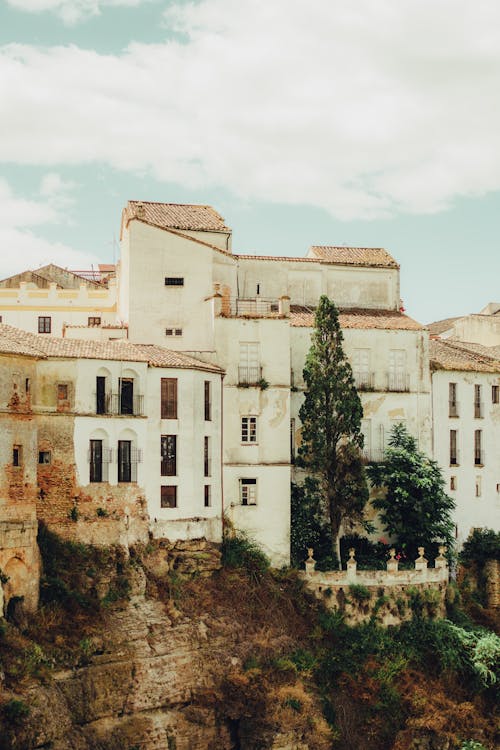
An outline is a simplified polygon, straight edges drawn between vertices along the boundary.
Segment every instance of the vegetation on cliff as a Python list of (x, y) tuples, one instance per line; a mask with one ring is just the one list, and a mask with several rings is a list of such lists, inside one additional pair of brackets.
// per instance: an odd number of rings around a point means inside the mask
[[(62, 750), (75, 746), (89, 750), (121, 750), (188, 747), (203, 750), (265, 750), (284, 748), (319, 750), (406, 750), (424, 746), (430, 750), (494, 747), (498, 741), (493, 717), (498, 698), (498, 637), (468, 620), (460, 606), (458, 591), (450, 591), (448, 620), (422, 619), (416, 606), (413, 620), (399, 628), (382, 630), (374, 618), (367, 625), (347, 628), (340, 615), (325, 611), (305, 589), (296, 571), (272, 571), (262, 553), (249, 540), (231, 536), (224, 542), (222, 568), (208, 574), (217, 553), (202, 541), (183, 551), (159, 542), (127, 552), (119, 548), (99, 549), (63, 542), (43, 531), (41, 541), (45, 572), (41, 610), (31, 621), (1, 622), (0, 657), (3, 685), (0, 714), (0, 749), (53, 747)], [(164, 687), (157, 685), (161, 674), (169, 675)]]

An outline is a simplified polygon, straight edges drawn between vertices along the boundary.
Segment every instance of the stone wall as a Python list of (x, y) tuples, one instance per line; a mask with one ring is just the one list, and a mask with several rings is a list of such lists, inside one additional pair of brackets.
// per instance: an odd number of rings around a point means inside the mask
[(387, 564), (387, 570), (358, 570), (353, 549), (351, 549), (346, 571), (316, 571), (313, 550), (309, 549), (309, 556), (305, 563), (306, 570), (303, 576), (308, 587), (328, 608), (342, 612), (347, 623), (353, 625), (363, 623), (375, 617), (380, 625), (386, 626), (397, 625), (412, 618), (412, 613), (416, 611), (425, 616), (434, 617), (444, 617), (446, 612), (445, 599), (449, 573), (443, 547), (440, 548), (440, 556), (435, 559), (435, 568), (428, 568), (428, 562), (424, 556), (424, 548), (421, 547), (413, 570), (400, 570), (393, 549)]

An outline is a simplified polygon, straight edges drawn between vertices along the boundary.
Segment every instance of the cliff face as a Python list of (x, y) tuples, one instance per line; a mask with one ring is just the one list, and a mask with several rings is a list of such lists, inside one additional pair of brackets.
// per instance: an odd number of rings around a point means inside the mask
[[(0, 749), (7, 750), (46, 748), (57, 750), (226, 750), (236, 749), (315, 750), (328, 746), (329, 734), (315, 694), (306, 692), (297, 674), (286, 667), (269, 679), (248, 663), (249, 655), (258, 653), (276, 657), (298, 646), (298, 635), (306, 626), (301, 615), (291, 613), (289, 628), (281, 615), (274, 624), (272, 608), (254, 603), (255, 614), (246, 606), (238, 613), (235, 606), (240, 595), (266, 598), (270, 594), (235, 574), (223, 575), (219, 604), (214, 599), (213, 581), (204, 578), (206, 567), (214, 564), (214, 550), (162, 550), (150, 554), (146, 564), (126, 567), (128, 596), (97, 611), (93, 618), (75, 611), (75, 629), (82, 629), (75, 637), (66, 628), (54, 603), (44, 607), (35, 631), (46, 641), (39, 646), (46, 669), (39, 670), (37, 684), (33, 682), (33, 672), (17, 681), (7, 674), (2, 699), (6, 708), (18, 701), (29, 707), (29, 715), (20, 717), (5, 709), (0, 724)], [(111, 570), (116, 571), (117, 558), (111, 559), (106, 576), (102, 570), (99, 581), (94, 581), (104, 598), (117, 588)], [(193, 568), (193, 559), (199, 561), (201, 576), (191, 587), (178, 577), (184, 565)], [(23, 654), (32, 653), (32, 645), (19, 646)], [(118, 565), (122, 579), (125, 571), (123, 559)], [(166, 572), (175, 560), (177, 572)], [(59, 664), (53, 665), (51, 653)], [(66, 659), (66, 669), (59, 666)], [(238, 586), (248, 587), (239, 593)]]

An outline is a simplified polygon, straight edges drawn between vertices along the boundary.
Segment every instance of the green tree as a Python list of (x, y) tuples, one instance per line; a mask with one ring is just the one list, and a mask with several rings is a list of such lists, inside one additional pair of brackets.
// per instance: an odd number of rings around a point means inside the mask
[(354, 383), (351, 367), (342, 347), (343, 337), (335, 304), (323, 295), (316, 311), (312, 343), (303, 372), (306, 387), (304, 400), (299, 413), (302, 426), (302, 443), (299, 449), (299, 464), (317, 479), (322, 499), (325, 516), (329, 522), (331, 535), (332, 555), (339, 558), (338, 539), (341, 523), (345, 520), (360, 520), (368, 494), (360, 452), (363, 445), (363, 436), (361, 432), (362, 405)]
[(418, 546), (422, 545), (428, 549), (439, 542), (446, 544), (450, 550), (454, 542), (454, 526), (451, 513), (455, 505), (453, 500), (444, 491), (445, 482), (438, 464), (418, 449), (415, 440), (401, 423), (393, 427), (385, 454), (385, 461), (368, 467), (368, 475), (373, 485), (384, 489), (384, 494), (372, 500), (373, 506), (380, 511), (380, 518), (388, 534), (396, 539), (397, 543), (409, 557), (416, 557)]

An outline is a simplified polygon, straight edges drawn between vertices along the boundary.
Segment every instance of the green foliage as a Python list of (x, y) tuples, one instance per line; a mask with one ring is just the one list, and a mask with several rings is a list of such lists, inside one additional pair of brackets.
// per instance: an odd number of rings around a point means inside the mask
[(270, 568), (270, 561), (264, 553), (256, 543), (248, 538), (244, 533), (239, 532), (236, 534), (225, 534), (223, 540), (221, 549), (223, 566), (227, 568), (245, 569), (249, 575), (257, 580)]
[(98, 507), (96, 511), (96, 515), (99, 517), (108, 517), (109, 515), (109, 513), (106, 508)]
[(30, 708), (24, 701), (17, 699), (11, 699), (2, 705), (1, 709), (3, 717), (9, 724), (18, 725), (22, 723), (27, 718), (30, 713)]
[(331, 557), (331, 540), (329, 528), (325, 520), (323, 504), (317, 480), (307, 477), (302, 485), (291, 483), (291, 525), (290, 536), (292, 565), (301, 568), (307, 556), (307, 549), (311, 547), (314, 549), (314, 557), (319, 562)]
[(296, 712), (301, 712), (302, 710), (302, 703), (299, 699), (291, 697), (287, 697), (285, 700), (284, 705), (289, 707)]
[(367, 601), (372, 597), (368, 588), (362, 584), (349, 584), (349, 594), (356, 602), (360, 604)]
[(352, 370), (343, 350), (343, 338), (336, 305), (324, 295), (320, 299), (316, 312), (312, 343), (303, 372), (305, 387), (305, 397), (299, 413), (302, 426), (302, 443), (299, 449), (298, 463), (318, 479), (323, 505), (324, 516), (329, 519), (333, 550), (336, 543), (341, 522), (345, 520), (361, 520), (364, 506), (368, 496), (359, 449), (364, 444), (361, 429), (362, 407), (352, 374)]
[(258, 382), (257, 381), (257, 386), (263, 391), (268, 389), (269, 387), (269, 382), (263, 378), (260, 378)]
[(68, 517), (75, 522), (77, 522), (79, 518), (79, 512), (78, 508), (75, 504), (71, 509), (68, 514)]
[(475, 740), (470, 739), (463, 742), (458, 750), (487, 750), (484, 745), (480, 742)]
[(454, 527), (451, 515), (455, 502), (444, 493), (444, 481), (439, 465), (417, 449), (416, 442), (403, 425), (399, 424), (392, 429), (385, 460), (381, 463), (368, 466), (367, 473), (373, 485), (385, 489), (385, 493), (372, 501), (374, 507), (380, 511), (380, 518), (388, 534), (396, 539), (396, 543), (410, 559), (416, 558), (418, 546), (424, 546), (428, 555), (435, 554), (438, 543), (445, 543), (450, 550), (454, 542)]
[(463, 545), (460, 555), (460, 561), (464, 563), (473, 562), (483, 565), (487, 560), (491, 559), (500, 560), (500, 532), (496, 532), (491, 529), (475, 529)]
[(341, 559), (344, 567), (349, 557), (349, 549), (354, 547), (357, 566), (358, 570), (385, 570), (390, 546), (382, 541), (373, 542), (367, 538), (356, 534), (341, 536), (340, 543)]

